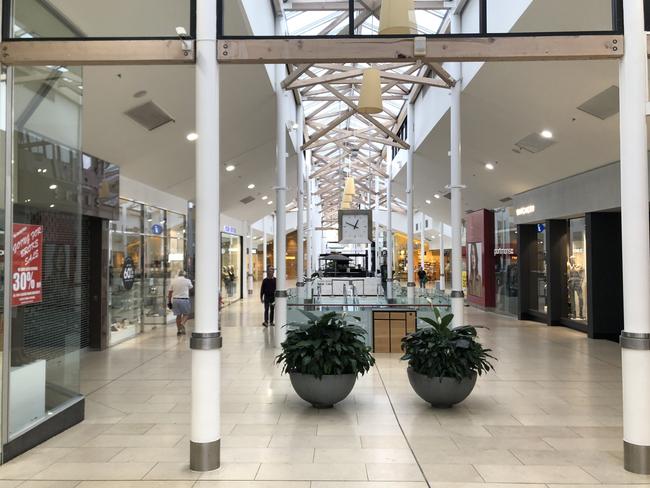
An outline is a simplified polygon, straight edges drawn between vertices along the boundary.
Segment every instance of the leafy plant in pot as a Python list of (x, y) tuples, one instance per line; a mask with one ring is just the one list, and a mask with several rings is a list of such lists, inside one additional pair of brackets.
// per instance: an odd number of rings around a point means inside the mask
[(491, 350), (483, 347), (477, 340), (477, 327), (472, 326), (450, 327), (453, 317), (452, 313), (442, 317), (437, 308), (434, 308), (435, 319), (422, 317), (421, 320), (431, 326), (421, 328), (401, 339), (404, 356), (400, 359), (408, 361), (409, 366), (407, 372), (411, 386), (420, 397), (435, 407), (448, 408), (463, 401), (472, 391), (477, 381), (477, 377), (494, 369), (489, 359), (496, 359), (490, 354)]
[(302, 311), (308, 319), (307, 323), (287, 323), (287, 338), (281, 345), (283, 352), (276, 357), (276, 364), (283, 364), (283, 373), (288, 373), (294, 390), (303, 399), (317, 408), (330, 408), (347, 397), (353, 388), (358, 374), (365, 374), (376, 363), (364, 339), (366, 331), (358, 325), (347, 323), (350, 318), (358, 322), (358, 318), (331, 312), (318, 317), (313, 313)]

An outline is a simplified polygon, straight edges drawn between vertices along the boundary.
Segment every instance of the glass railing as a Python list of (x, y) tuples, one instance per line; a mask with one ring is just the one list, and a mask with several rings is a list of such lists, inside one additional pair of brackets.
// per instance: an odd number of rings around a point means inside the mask
[(17, 40), (57, 40), (90, 39), (177, 39), (183, 30), (189, 38), (193, 38), (195, 29), (195, 0), (86, 0), (82, 1), (50, 0), (15, 0), (3, 2), (3, 38)]
[[(405, 15), (397, 16), (397, 23), (387, 27), (385, 19), (383, 25), (381, 9), (389, 1), (373, 2), (354, 0), (321, 0), (317, 2), (296, 1), (284, 3), (284, 19), (282, 32), (275, 32), (273, 20), (265, 23), (257, 17), (262, 15), (259, 9), (271, 10), (270, 3), (257, 0), (218, 0), (218, 38), (263, 38), (267, 37), (326, 38), (339, 36), (348, 37), (407, 37), (412, 36), (441, 37), (450, 35), (450, 2), (435, 2), (415, 1), (413, 10)], [(462, 12), (463, 35), (487, 36), (568, 34), (583, 33), (609, 34), (622, 32), (622, 0), (522, 0), (469, 0)]]

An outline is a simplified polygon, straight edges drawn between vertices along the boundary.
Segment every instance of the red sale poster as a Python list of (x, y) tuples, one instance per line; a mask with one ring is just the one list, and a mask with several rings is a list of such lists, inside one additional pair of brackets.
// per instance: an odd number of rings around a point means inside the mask
[(12, 303), (13, 307), (42, 302), (42, 263), (43, 241), (43, 226), (23, 224), (13, 224), (12, 270)]

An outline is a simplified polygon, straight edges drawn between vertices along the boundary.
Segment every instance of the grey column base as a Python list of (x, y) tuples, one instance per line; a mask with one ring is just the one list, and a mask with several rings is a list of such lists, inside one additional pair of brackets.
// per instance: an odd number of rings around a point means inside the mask
[(620, 336), (620, 344), (623, 349), (646, 350), (650, 350), (650, 334), (644, 333), (635, 333), (623, 331)]
[(296, 285), (296, 287), (305, 287), (305, 283), (303, 282), (297, 282)]
[(200, 443), (190, 442), (190, 470), (198, 472), (203, 472), (212, 471), (220, 468), (220, 439), (209, 443)]
[(643, 474), (647, 475), (650, 474), (650, 446), (642, 446), (624, 442), (624, 467), (627, 471), (638, 474)]
[(452, 291), (450, 296), (452, 297), (450, 298), (464, 298), (464, 292), (462, 291)]
[(407, 287), (416, 287), (416, 283), (414, 282), (408, 282), (407, 285)]

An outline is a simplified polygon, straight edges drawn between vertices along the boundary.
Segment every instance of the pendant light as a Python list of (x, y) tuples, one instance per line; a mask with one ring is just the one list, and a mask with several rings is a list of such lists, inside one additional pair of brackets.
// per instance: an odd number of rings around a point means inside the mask
[(363, 78), (358, 108), (358, 111), (363, 114), (376, 114), (383, 111), (381, 88), (381, 78), (380, 71), (375, 68), (368, 68), (363, 73)]
[(408, 35), (417, 33), (417, 27), (415, 19), (414, 0), (383, 0), (381, 7), (379, 33), (381, 35)]
[(355, 195), (355, 182), (353, 177), (348, 176), (345, 181), (344, 192), (344, 196), (350, 196), (350, 198)]

